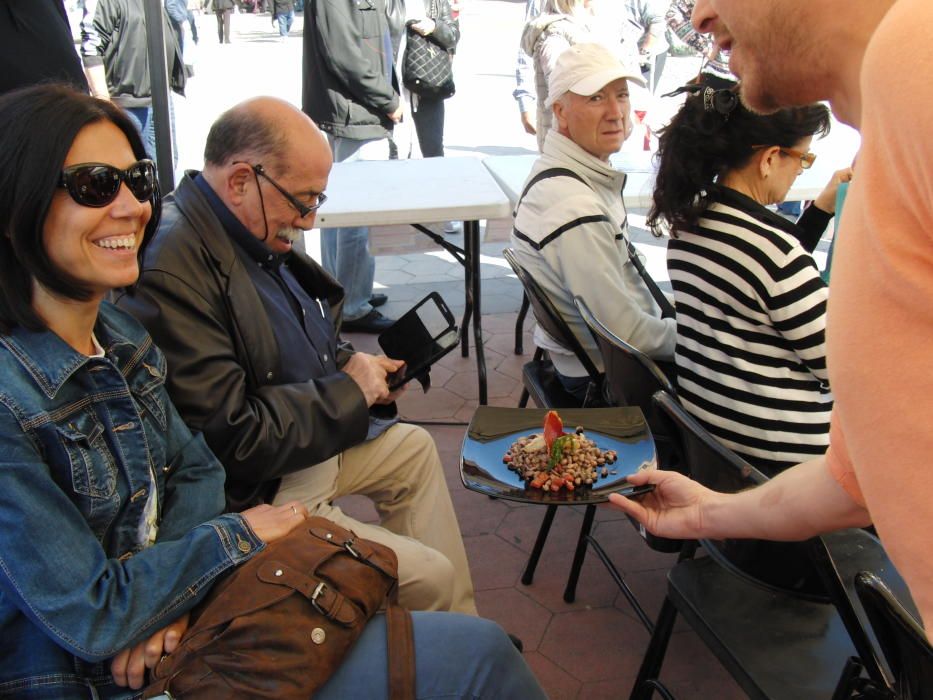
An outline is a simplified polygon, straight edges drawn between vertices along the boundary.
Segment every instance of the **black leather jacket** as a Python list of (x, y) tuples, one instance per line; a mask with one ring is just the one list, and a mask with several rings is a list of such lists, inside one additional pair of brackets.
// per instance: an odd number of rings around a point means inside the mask
[(384, 49), (384, 37), (390, 36), (385, 0), (305, 0), (305, 13), (302, 109), (325, 131), (337, 136), (361, 140), (385, 138), (393, 125), (387, 115), (398, 109), (399, 91), (391, 57)]
[[(120, 295), (116, 303), (140, 319), (168, 360), (168, 390), (183, 419), (194, 430), (200, 430), (225, 467), (228, 508), (236, 511), (273, 497), (281, 475), (314, 465), (366, 440), (370, 416), (363, 393), (349, 375), (340, 372), (301, 383), (279, 384), (280, 369), (276, 334), (265, 313), (262, 302), (221, 225), (189, 172), (165, 201), (159, 229), (143, 254), (142, 273), (137, 287)], [(312, 296), (328, 299), (338, 331), (344, 289), (312, 259), (294, 252), (287, 263), (298, 281)], [(337, 365), (342, 366), (353, 352), (345, 343), (338, 350)]]

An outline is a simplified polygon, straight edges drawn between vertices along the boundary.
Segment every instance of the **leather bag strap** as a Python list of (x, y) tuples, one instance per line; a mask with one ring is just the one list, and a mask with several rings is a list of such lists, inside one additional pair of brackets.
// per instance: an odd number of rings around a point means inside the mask
[(389, 700), (415, 700), (415, 654), (411, 613), (397, 604), (397, 585), (390, 595), (390, 601), (386, 609), (387, 641)]
[(676, 313), (674, 307), (666, 296), (660, 289), (642, 263), (634, 246), (630, 240), (626, 239), (626, 243), (629, 259), (647, 287), (650, 294), (660, 308), (662, 313), (662, 318), (676, 318)]

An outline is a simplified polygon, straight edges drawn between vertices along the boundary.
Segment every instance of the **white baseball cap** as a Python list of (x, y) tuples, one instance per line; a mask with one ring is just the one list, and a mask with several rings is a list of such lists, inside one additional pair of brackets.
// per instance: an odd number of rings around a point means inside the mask
[(626, 65), (621, 58), (608, 48), (599, 43), (580, 43), (569, 47), (559, 56), (548, 80), (548, 96), (545, 103), (548, 108), (568, 91), (585, 97), (594, 94), (611, 82), (620, 78), (624, 78), (645, 88), (646, 83), (637, 65)]

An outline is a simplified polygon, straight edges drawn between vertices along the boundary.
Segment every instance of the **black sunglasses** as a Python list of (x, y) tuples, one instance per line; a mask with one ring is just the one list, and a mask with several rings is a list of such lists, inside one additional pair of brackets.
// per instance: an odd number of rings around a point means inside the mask
[(115, 200), (119, 192), (121, 183), (125, 183), (132, 194), (138, 201), (143, 202), (150, 200), (155, 192), (157, 185), (154, 162), (148, 159), (143, 159), (122, 170), (113, 166), (101, 163), (83, 163), (67, 167), (62, 171), (58, 186), (66, 189), (74, 201), (83, 206), (98, 208), (106, 206)]
[(316, 202), (312, 205), (308, 205), (302, 202), (286, 190), (270, 176), (265, 171), (261, 164), (254, 165), (243, 161), (235, 161), (234, 164), (244, 163), (250, 166), (256, 176), (261, 176), (273, 186), (298, 212), (301, 218), (305, 218), (317, 210), (327, 201), (327, 196), (323, 193), (316, 194)]
[(693, 95), (702, 94), (704, 103), (704, 112), (715, 112), (727, 119), (732, 112), (739, 106), (740, 99), (736, 88), (715, 89), (711, 87), (695, 83), (690, 83), (662, 96), (663, 97), (672, 97), (684, 93)]

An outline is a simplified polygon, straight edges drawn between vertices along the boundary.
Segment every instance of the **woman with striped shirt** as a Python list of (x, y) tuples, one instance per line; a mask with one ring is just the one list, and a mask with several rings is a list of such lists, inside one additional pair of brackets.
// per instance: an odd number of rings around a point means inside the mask
[(765, 207), (783, 200), (798, 174), (816, 158), (808, 150), (813, 136), (829, 132), (829, 111), (821, 104), (784, 110), (768, 115), (755, 114), (742, 106), (733, 90), (693, 85), (682, 109), (660, 135), (659, 170), (648, 223), (658, 236), (663, 222), (670, 226), (668, 262), (677, 308), (676, 363), (680, 398), (685, 405), (720, 441), (769, 474), (826, 452), (832, 399), (828, 383), (824, 338), (827, 289), (810, 254), (833, 213), (835, 190), (831, 185), (795, 225)]

